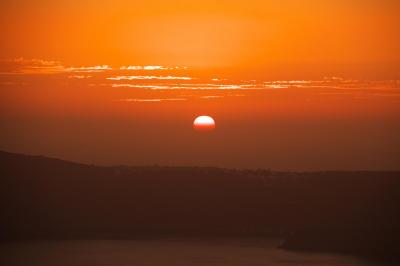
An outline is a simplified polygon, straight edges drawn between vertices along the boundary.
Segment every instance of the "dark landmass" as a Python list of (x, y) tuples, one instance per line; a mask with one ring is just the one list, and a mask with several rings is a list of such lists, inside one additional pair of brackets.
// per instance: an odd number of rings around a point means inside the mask
[(286, 238), (283, 248), (296, 250), (342, 252), (387, 259), (400, 257), (400, 172), (350, 172), (338, 171), (316, 172), (277, 172), (265, 170), (234, 170), (214, 168), (182, 167), (127, 167), (123, 166), (103, 167), (81, 164), (43, 157), (0, 152), (0, 239), (4, 241), (35, 239), (128, 239), (144, 237), (156, 237), (168, 235), (184, 236), (281, 236)]

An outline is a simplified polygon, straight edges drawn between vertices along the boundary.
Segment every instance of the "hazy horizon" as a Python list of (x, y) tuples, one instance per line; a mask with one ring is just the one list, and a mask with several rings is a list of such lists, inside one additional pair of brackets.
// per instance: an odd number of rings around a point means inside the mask
[[(2, 123), (0, 149), (12, 152), (37, 154), (85, 163), (104, 165), (137, 165), (212, 166), (231, 168), (264, 168), (278, 170), (399, 170), (400, 118), (400, 80), (369, 80), (335, 76), (324, 76), (318, 79), (278, 79), (232, 75), (222, 69), (203, 70), (184, 66), (142, 66), (138, 65), (118, 66), (101, 65), (97, 66), (67, 66), (55, 61), (20, 59), (2, 61), (0, 74), (1, 98), (0, 116)], [(216, 129), (212, 132), (195, 132), (192, 127), (193, 120), (199, 115), (210, 115), (216, 120)]]

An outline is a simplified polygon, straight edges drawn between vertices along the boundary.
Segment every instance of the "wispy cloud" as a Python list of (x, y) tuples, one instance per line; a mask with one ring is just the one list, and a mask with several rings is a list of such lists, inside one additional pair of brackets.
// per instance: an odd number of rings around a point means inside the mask
[[(0, 61), (0, 73), (7, 74), (41, 74), (39, 73), (47, 74), (68, 72), (77, 73), (84, 73), (101, 72), (113, 70), (143, 70), (147, 71), (164, 70), (181, 70), (188, 69), (188, 67), (181, 67), (179, 66), (169, 67), (157, 65), (149, 65), (139, 66), (141, 65), (123, 66), (114, 68), (106, 64), (102, 65), (88, 66), (66, 66), (57, 61), (53, 61), (38, 59), (30, 59), (19, 58), (15, 59), (7, 60)], [(155, 79), (155, 76), (147, 76), (151, 79)]]
[(204, 99), (213, 99), (222, 98), (225, 96), (217, 95), (205, 95), (207, 96), (202, 96), (199, 98)]
[(137, 66), (122, 66), (118, 69), (123, 70), (160, 70), (175, 70), (182, 69), (186, 69), (189, 67), (181, 67), (177, 66), (173, 67), (169, 67), (157, 65), (151, 65), (141, 66), (135, 65)]
[(122, 87), (132, 88), (145, 89), (157, 90), (170, 89), (170, 86), (166, 85), (149, 85), (131, 84), (111, 84), (111, 87), (115, 88)]
[(167, 70), (168, 68), (161, 66), (122, 66), (121, 65), (120, 70)]
[(0, 61), (0, 73), (3, 74), (42, 74), (55, 73), (59, 73), (64, 71), (64, 67), (60, 63), (56, 61), (49, 61), (38, 59), (32, 59), (16, 58), (18, 59), (6, 60)]
[(318, 94), (322, 95), (352, 95), (355, 93), (349, 92), (322, 92)]
[(246, 95), (243, 94), (229, 94), (225, 95), (208, 95), (198, 97), (201, 99), (215, 99), (229, 97), (241, 97)]
[(386, 94), (382, 93), (374, 93), (373, 96), (388, 97), (400, 97), (400, 94), (399, 93), (395, 94), (397, 93), (384, 93)]
[(118, 76), (114, 77), (109, 77), (105, 79), (112, 80), (153, 80), (190, 80), (194, 79), (190, 77), (176, 76)]
[[(256, 80), (250, 79), (246, 80), (224, 79), (216, 74), (208, 77), (198, 76), (189, 73), (179, 74), (177, 70), (187, 69), (187, 67), (152, 65), (142, 65), (110, 66), (106, 64), (94, 66), (65, 66), (59, 62), (50, 60), (17, 58), (9, 60), (0, 60), (0, 74), (2, 78), (0, 85), (7, 86), (19, 85), (18, 80), (8, 75), (59, 74), (60, 79), (78, 79), (82, 80), (92, 78), (87, 82), (87, 86), (109, 86), (113, 88), (125, 88), (155, 90), (181, 90), (188, 94), (190, 90), (207, 91), (200, 99), (212, 99), (221, 98), (218, 91), (223, 90), (227, 92), (225, 96), (232, 96), (232, 92), (242, 93), (258, 90), (280, 90), (280, 91), (297, 89), (301, 91), (305, 90), (322, 95), (367, 94), (367, 90), (371, 97), (397, 97), (400, 87), (400, 80), (360, 80), (337, 77), (325, 77), (318, 80)], [(103, 80), (96, 84), (97, 80)]]
[(116, 88), (120, 87), (135, 88), (141, 89), (160, 90), (236, 90), (263, 89), (263, 87), (256, 87), (252, 85), (246, 85), (248, 84), (240, 85), (235, 85), (213, 84), (178, 84), (158, 85), (154, 85), (132, 84), (121, 84), (115, 83), (117, 84), (110, 84), (110, 86)]
[(188, 99), (184, 98), (161, 98), (149, 99), (133, 98), (130, 98), (126, 99), (120, 99), (116, 101), (125, 102), (154, 102), (171, 101), (184, 101)]
[(283, 89), (291, 87), (287, 85), (271, 84), (265, 84), (263, 87), (267, 89)]
[(24, 86), (28, 84), (25, 82), (20, 82), (6, 81), (2, 82), (4, 81), (0, 82), (0, 85), (5, 86)]
[(68, 78), (77, 79), (85, 79), (93, 77), (89, 75), (71, 75), (69, 76), (68, 77)]
[(38, 59), (32, 59), (16, 58), (18, 59), (4, 60), (0, 61), (0, 73), (5, 74), (48, 74), (67, 73), (71, 73), (100, 72), (113, 69), (108, 65), (92, 66), (70, 67), (66, 67), (57, 61), (53, 61)]
[(102, 72), (108, 70), (112, 70), (112, 68), (108, 65), (101, 65), (97, 66), (91, 66), (73, 67), (69, 67), (65, 69), (65, 71), (70, 72)]
[(275, 81), (263, 82), (266, 84), (308, 84), (313, 82), (314, 81), (306, 80), (283, 80), (279, 81)]

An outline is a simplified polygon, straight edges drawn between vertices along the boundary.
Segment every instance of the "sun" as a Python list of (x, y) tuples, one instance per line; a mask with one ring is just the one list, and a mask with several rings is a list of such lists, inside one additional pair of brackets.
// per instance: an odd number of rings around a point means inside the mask
[(211, 131), (215, 129), (215, 122), (213, 118), (209, 116), (203, 115), (202, 116), (198, 116), (194, 121), (193, 123), (193, 127), (195, 130), (202, 131)]

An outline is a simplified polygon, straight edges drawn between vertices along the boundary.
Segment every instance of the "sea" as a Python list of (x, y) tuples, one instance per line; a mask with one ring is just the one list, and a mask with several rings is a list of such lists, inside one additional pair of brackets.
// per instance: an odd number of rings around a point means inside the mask
[(296, 265), (303, 266), (311, 265), (316, 266), (363, 266), (396, 265), (387, 262), (373, 261), (351, 255), (323, 253), (297, 252), (280, 249), (281, 239), (233, 238), (194, 239), (163, 238), (161, 239), (114, 240), (79, 240), (57, 241), (35, 241), (0, 243), (0, 264), (6, 266), (132, 266), (187, 266), (202, 265), (241, 266), (292, 266)]

